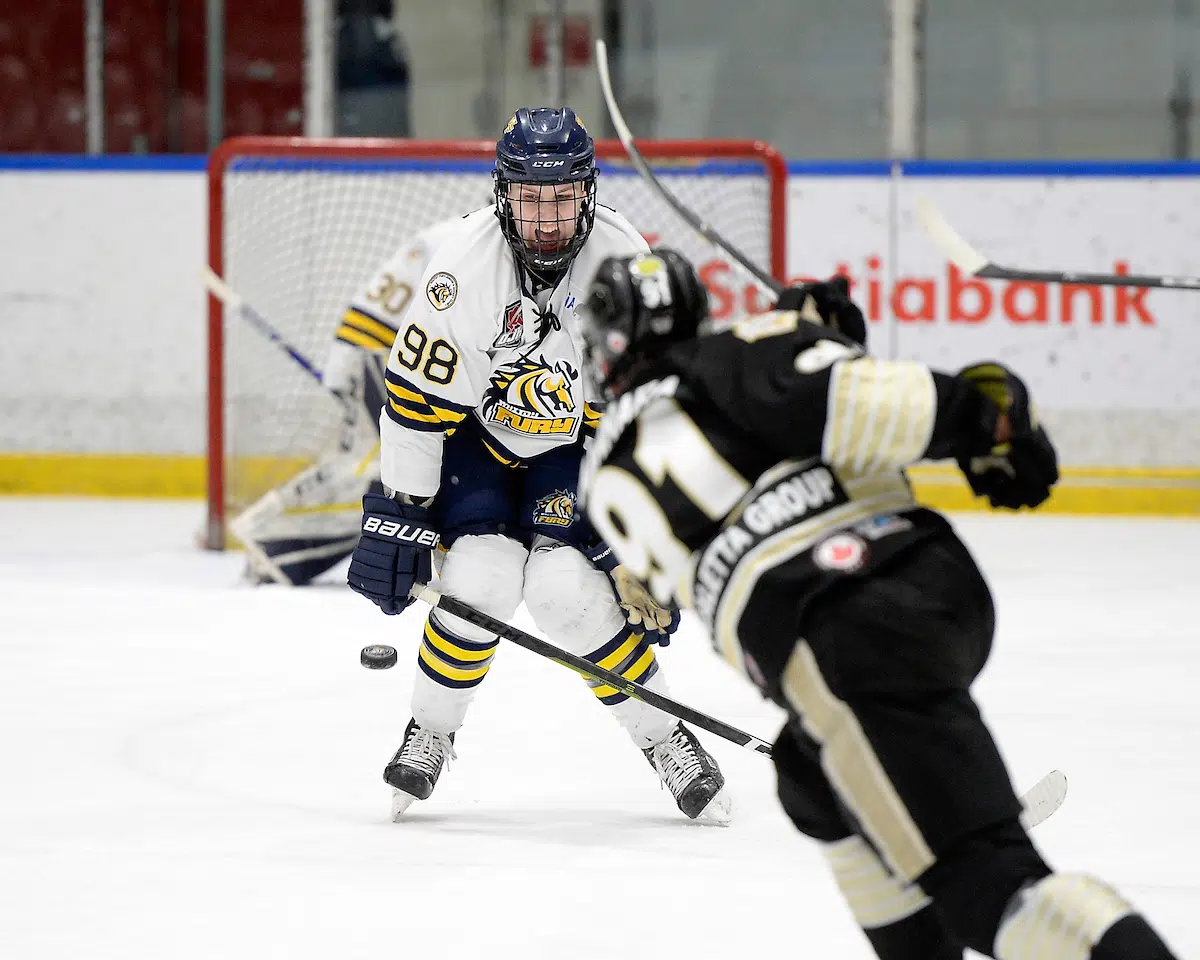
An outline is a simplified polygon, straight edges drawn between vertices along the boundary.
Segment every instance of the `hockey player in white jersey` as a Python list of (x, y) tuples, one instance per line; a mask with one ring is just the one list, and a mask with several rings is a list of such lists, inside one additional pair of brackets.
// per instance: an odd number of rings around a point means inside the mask
[[(647, 244), (625, 218), (597, 204), (594, 142), (570, 109), (521, 109), (509, 121), (496, 147), (495, 206), (467, 216), (440, 247), (400, 328), (386, 371), (387, 402), (380, 420), (382, 495), (365, 495), (362, 535), (351, 562), (349, 584), (393, 615), (406, 608), (412, 584), (430, 579), (432, 545), (448, 547), (440, 566), (441, 590), (493, 617), (509, 620), (522, 600), (536, 624), (553, 642), (654, 690), (666, 690), (653, 648), (678, 624), (678, 614), (660, 607), (619, 567), (606, 571), (600, 557), (609, 554), (574, 504), (584, 443), (599, 419), (599, 408), (581, 376), (582, 344), (575, 314), (599, 263), (609, 256), (644, 252)], [(393, 787), (393, 819), (433, 791), (478, 685), (484, 680), (498, 645), (497, 637), (460, 618), (434, 610), (425, 623), (413, 691), (412, 718), (383, 778)], [(721, 772), (688, 727), (611, 687), (593, 682), (593, 694), (613, 712), (686, 816), (727, 821), (730, 809)]]
[(350, 554), (359, 539), (362, 495), (379, 480), (379, 416), (384, 400), (383, 365), (433, 252), (462, 219), (460, 215), (432, 224), (401, 245), (354, 296), (339, 325), (322, 374), (322, 382), (340, 401), (346, 414), (331, 449), (316, 462), (263, 496), (235, 519), (230, 528), (246, 548), (248, 579), (302, 587)]

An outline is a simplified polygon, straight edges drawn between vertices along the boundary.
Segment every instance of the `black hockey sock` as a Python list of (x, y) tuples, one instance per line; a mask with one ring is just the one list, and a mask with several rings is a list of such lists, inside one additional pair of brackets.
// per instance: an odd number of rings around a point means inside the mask
[(1090, 960), (1176, 960), (1175, 956), (1144, 918), (1136, 913), (1124, 917), (1109, 927), (1091, 950)]
[(863, 931), (880, 960), (962, 960), (963, 948), (951, 938), (936, 908), (931, 904), (908, 917), (885, 926)]

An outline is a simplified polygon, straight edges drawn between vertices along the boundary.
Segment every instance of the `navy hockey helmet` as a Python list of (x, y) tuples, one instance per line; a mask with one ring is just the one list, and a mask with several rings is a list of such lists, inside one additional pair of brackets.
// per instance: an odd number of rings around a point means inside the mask
[(626, 258), (608, 258), (599, 266), (581, 313), (581, 328), (586, 350), (585, 365), (593, 382), (606, 399), (612, 400), (627, 388), (642, 364), (671, 344), (691, 340), (702, 334), (709, 316), (708, 293), (690, 262), (674, 250), (659, 247), (649, 253)]
[(536, 278), (549, 283), (568, 266), (586, 241), (594, 223), (596, 174), (594, 141), (570, 108), (521, 108), (512, 116), (497, 143), (494, 173), (496, 213), (506, 238), (516, 256)]

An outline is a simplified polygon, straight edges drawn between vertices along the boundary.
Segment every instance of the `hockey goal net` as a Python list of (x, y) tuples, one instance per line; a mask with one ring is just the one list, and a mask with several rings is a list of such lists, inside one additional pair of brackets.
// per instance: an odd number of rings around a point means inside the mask
[[(349, 298), (389, 254), (427, 224), (492, 203), (493, 143), (372, 140), (319, 140), (250, 137), (230, 139), (212, 153), (209, 163), (209, 259), (211, 268), (317, 367), (321, 367)], [(205, 534), (208, 547), (220, 550), (225, 541), (225, 522), (266, 492), (315, 460), (333, 441), (341, 413), (317, 382), (281, 350), (210, 297), (208, 331), (208, 515)], [(645, 141), (639, 146), (668, 189), (759, 265), (784, 278), (786, 165), (773, 147), (758, 141)], [(629, 167), (617, 141), (598, 141), (598, 200), (620, 211), (654, 244), (670, 245), (692, 258), (711, 290), (715, 316), (732, 320), (771, 302), (746, 277), (674, 214)]]

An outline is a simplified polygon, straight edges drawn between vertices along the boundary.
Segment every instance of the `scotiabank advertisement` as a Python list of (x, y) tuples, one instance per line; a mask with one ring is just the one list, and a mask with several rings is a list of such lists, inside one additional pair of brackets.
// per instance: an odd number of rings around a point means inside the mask
[[(906, 176), (902, 178), (793, 176), (789, 193), (788, 261), (793, 276), (823, 276), (839, 271), (852, 279), (852, 293), (870, 320), (871, 348), (876, 355), (920, 360), (951, 372), (980, 359), (995, 359), (1010, 365), (1026, 379), (1068, 465), (1080, 467), (1196, 467), (1200, 454), (1200, 293), (975, 280), (964, 275), (941, 255), (918, 223), (914, 209), (918, 197), (930, 198), (959, 233), (995, 263), (1032, 269), (1200, 275), (1200, 183), (1195, 178)], [(746, 290), (722, 264), (709, 264), (707, 278), (718, 283), (713, 302), (719, 310), (726, 297), (752, 301), (758, 291)]]

